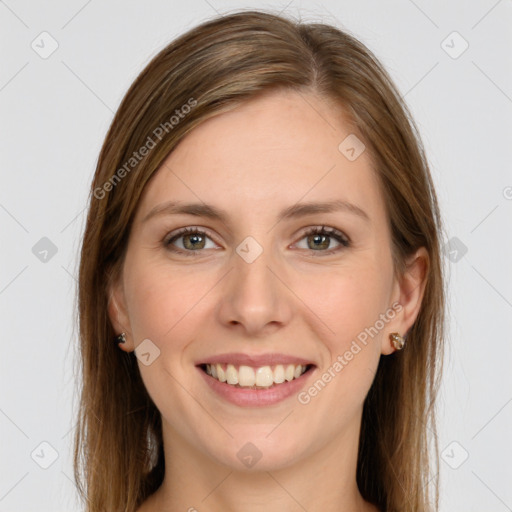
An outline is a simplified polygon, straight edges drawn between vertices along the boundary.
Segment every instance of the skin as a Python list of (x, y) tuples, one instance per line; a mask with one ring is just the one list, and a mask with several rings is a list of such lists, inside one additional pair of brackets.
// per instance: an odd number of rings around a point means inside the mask
[[(338, 107), (314, 95), (279, 91), (253, 99), (234, 110), (208, 120), (185, 137), (145, 188), (132, 228), (121, 277), (110, 289), (109, 315), (117, 332), (126, 332), (127, 342), (121, 349), (131, 351), (146, 338), (159, 348), (161, 354), (148, 366), (138, 362), (145, 386), (162, 415), (166, 470), (164, 483), (137, 512), (192, 510), (261, 512), (284, 511), (378, 511), (360, 495), (356, 482), (357, 451), (363, 403), (374, 378), (381, 355), (389, 356), (395, 350), (389, 339), (390, 332), (406, 333), (417, 317), (424, 291), (428, 255), (423, 247), (408, 260), (408, 270), (399, 280), (394, 277), (391, 255), (391, 241), (384, 201), (367, 150), (351, 162), (337, 148), (352, 131)], [(311, 384), (348, 350), (360, 332), (371, 326), (397, 301), (403, 306), (365, 346), (308, 404), (300, 404), (295, 396), (267, 407), (239, 407), (223, 400), (210, 390), (194, 365), (197, 361), (222, 352), (257, 354), (278, 352), (308, 359), (317, 365)], [(276, 221), (279, 210), (303, 201), (347, 200), (367, 212), (369, 221), (346, 211), (311, 214), (305, 217)], [(157, 205), (170, 200), (205, 202), (227, 211), (227, 223), (188, 214), (155, 216), (146, 222), (142, 219)], [(341, 231), (352, 243), (346, 248), (331, 236), (320, 249), (304, 233), (306, 228), (324, 226)], [(248, 235), (261, 245), (263, 253), (249, 264), (235, 250)], [(253, 443), (263, 456), (251, 469), (244, 466), (236, 454), (247, 442)], [(166, 248), (167, 236), (186, 226), (205, 229), (209, 238), (182, 237)], [(170, 247), (195, 253), (189, 256), (171, 251)]]

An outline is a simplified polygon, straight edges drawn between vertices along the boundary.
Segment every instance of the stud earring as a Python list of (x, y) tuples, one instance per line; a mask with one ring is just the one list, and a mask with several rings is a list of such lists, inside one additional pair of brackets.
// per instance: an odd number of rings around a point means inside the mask
[(126, 343), (126, 333), (122, 332), (124, 333), (119, 334), (115, 339), (115, 343), (118, 344), (122, 344)]
[(403, 337), (398, 333), (392, 333), (389, 335), (391, 341), (393, 345), (396, 350), (401, 350), (404, 348), (405, 344), (405, 338)]

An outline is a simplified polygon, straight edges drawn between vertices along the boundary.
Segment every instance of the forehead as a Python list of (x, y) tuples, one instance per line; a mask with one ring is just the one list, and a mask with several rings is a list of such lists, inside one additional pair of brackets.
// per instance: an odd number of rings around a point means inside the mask
[(353, 141), (353, 129), (340, 107), (317, 96), (290, 91), (279, 91), (248, 100), (233, 110), (209, 119), (194, 129), (181, 141), (147, 185), (140, 204), (139, 217), (146, 215), (156, 204), (171, 200), (180, 200), (218, 204), (238, 215), (245, 213), (264, 214), (272, 210), (278, 210), (301, 201), (347, 200), (360, 206), (373, 218), (384, 212), (383, 201), (367, 150), (352, 161), (339, 149), (344, 140)]

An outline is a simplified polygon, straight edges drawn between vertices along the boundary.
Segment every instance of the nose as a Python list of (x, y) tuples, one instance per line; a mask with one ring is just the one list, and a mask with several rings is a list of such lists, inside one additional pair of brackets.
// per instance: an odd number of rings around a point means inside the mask
[(226, 326), (231, 327), (235, 326), (249, 336), (267, 335), (285, 325), (290, 321), (292, 309), (291, 303), (293, 295), (287, 287), (285, 273), (277, 258), (272, 258), (272, 251), (264, 249), (253, 261), (251, 252), (256, 250), (254, 240), (247, 245), (241, 244), (233, 255), (232, 268), (226, 277), (226, 281), (222, 292), (218, 311), (221, 322)]

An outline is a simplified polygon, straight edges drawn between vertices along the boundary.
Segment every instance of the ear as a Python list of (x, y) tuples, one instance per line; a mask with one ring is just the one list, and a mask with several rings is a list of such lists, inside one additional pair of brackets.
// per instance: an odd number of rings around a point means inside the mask
[(385, 335), (382, 340), (382, 354), (388, 355), (396, 350), (390, 340), (389, 335), (393, 332), (398, 332), (401, 336), (405, 336), (414, 323), (420, 311), (426, 285), (429, 265), (429, 256), (427, 250), (422, 246), (411, 256), (407, 259), (404, 274), (395, 283), (393, 293), (393, 303), (400, 304), (396, 309), (397, 313), (393, 320), (388, 323)]
[(130, 352), (134, 350), (134, 343), (127, 309), (122, 276), (121, 272), (121, 277), (111, 280), (107, 288), (108, 300), (107, 311), (108, 309), (108, 315), (114, 330), (117, 334), (126, 333), (126, 343), (117, 345), (123, 350), (127, 352)]

